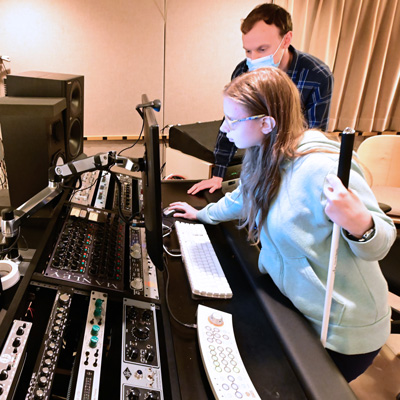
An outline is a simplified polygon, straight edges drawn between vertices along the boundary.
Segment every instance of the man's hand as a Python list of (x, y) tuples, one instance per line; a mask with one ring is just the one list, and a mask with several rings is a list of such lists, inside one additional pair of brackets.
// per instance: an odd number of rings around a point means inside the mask
[(183, 218), (191, 220), (196, 220), (197, 216), (198, 210), (188, 204), (184, 202), (174, 202), (169, 205), (169, 209), (172, 209), (176, 211), (173, 215), (174, 218)]
[(210, 189), (209, 192), (212, 193), (216, 190), (221, 188), (222, 184), (223, 178), (214, 176), (210, 179), (201, 181), (192, 186), (186, 193), (194, 195), (201, 191), (206, 189)]
[(358, 197), (352, 192), (344, 187), (341, 181), (337, 176), (331, 174), (327, 176), (327, 182), (329, 184), (325, 186), (324, 193), (327, 198), (327, 204), (325, 210), (325, 212), (330, 219), (332, 221), (347, 231), (354, 237), (361, 238), (363, 234), (374, 226), (374, 223), (370, 212)]

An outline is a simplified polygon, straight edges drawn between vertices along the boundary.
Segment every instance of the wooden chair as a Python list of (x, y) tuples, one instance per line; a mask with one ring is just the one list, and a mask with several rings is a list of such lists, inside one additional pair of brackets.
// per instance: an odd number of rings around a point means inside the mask
[[(400, 223), (400, 136), (396, 135), (380, 135), (365, 139), (360, 145), (357, 151), (358, 156), (364, 167), (367, 169), (366, 176), (377, 199), (381, 207), (392, 219), (398, 228)], [(380, 261), (380, 265), (382, 272), (388, 283), (390, 292), (389, 297), (389, 303), (392, 309), (392, 321), (391, 334), (400, 334), (400, 273), (398, 269), (400, 253), (400, 236), (399, 234), (387, 257)], [(387, 343), (395, 355), (400, 356), (400, 343), (398, 339), (391, 336)], [(400, 394), (396, 398), (400, 398)]]
[(397, 225), (400, 224), (400, 135), (379, 135), (365, 139), (360, 145), (357, 151), (358, 157), (367, 169), (367, 179), (370, 178), (370, 185), (379, 203), (386, 204), (392, 208), (387, 213)]

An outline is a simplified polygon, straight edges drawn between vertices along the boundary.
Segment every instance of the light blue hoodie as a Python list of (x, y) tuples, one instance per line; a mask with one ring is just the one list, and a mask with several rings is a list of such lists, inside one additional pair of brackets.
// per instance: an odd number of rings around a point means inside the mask
[[(336, 150), (337, 154), (319, 152), (300, 157), (284, 166), (281, 185), (277, 196), (271, 205), (268, 216), (262, 227), (260, 235), (261, 249), (259, 260), (259, 268), (261, 272), (270, 274), (276, 285), (306, 317), (320, 336), (321, 329), (333, 224), (325, 214), (326, 198), (323, 191), (327, 174), (337, 174), (339, 143), (329, 140), (320, 131), (306, 131), (298, 150), (303, 151), (310, 149)], [(396, 230), (392, 220), (382, 212), (358, 165), (353, 160), (349, 185), (370, 211), (374, 220), (376, 232), (372, 238), (364, 243), (350, 240), (342, 229), (339, 245), (334, 289), (326, 348), (345, 354), (359, 354), (366, 353), (379, 349), (386, 341), (390, 332), (390, 308), (388, 304), (388, 288), (377, 261), (385, 257), (396, 237)], [(200, 222), (212, 224), (240, 218), (242, 207), (241, 185), (218, 202), (208, 205), (197, 214)]]

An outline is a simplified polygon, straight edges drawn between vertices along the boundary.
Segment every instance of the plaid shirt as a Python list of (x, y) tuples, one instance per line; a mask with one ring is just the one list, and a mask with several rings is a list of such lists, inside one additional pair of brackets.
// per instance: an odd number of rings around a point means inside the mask
[[(304, 117), (308, 123), (309, 128), (317, 128), (325, 131), (327, 127), (333, 86), (333, 76), (328, 66), (312, 55), (298, 51), (292, 45), (288, 48), (293, 57), (287, 73), (292, 80), (296, 85), (300, 93), (302, 104)], [(237, 149), (232, 142), (227, 139), (224, 132), (219, 131), (214, 151), (215, 161), (215, 165), (213, 171), (213, 176), (224, 177), (227, 167), (232, 159)], [(246, 60), (243, 60), (235, 69), (232, 75), (231, 80), (248, 71)]]

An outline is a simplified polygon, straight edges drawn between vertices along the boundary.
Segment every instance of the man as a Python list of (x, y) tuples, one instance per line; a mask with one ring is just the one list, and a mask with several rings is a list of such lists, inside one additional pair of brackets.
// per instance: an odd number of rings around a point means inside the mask
[[(286, 72), (296, 85), (300, 93), (301, 97), (304, 117), (308, 124), (309, 128), (317, 128), (325, 131), (327, 127), (333, 86), (333, 76), (328, 66), (312, 55), (298, 51), (291, 45), (292, 35), (292, 22), (290, 14), (283, 8), (274, 4), (266, 3), (258, 6), (244, 19), (241, 26), (243, 47), (247, 58), (237, 65), (232, 75), (232, 79), (248, 71), (269, 66), (277, 67)], [(209, 189), (210, 193), (220, 188), (227, 168), (237, 149), (226, 137), (224, 132), (219, 131), (214, 152), (215, 158), (215, 165), (212, 178), (197, 183), (188, 190), (188, 194), (195, 194), (202, 190)]]

